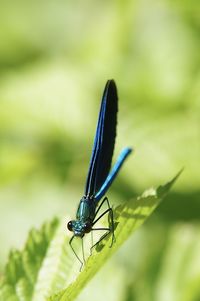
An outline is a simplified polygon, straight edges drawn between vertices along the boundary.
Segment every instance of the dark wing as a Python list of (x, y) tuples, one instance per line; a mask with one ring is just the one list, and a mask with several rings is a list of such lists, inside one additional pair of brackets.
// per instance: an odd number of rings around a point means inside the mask
[(116, 131), (117, 116), (118, 104), (117, 89), (114, 80), (109, 80), (106, 84), (103, 95), (101, 105), (94, 143), (88, 174), (85, 189), (85, 196), (94, 196), (99, 190), (107, 177), (110, 170), (115, 141)]

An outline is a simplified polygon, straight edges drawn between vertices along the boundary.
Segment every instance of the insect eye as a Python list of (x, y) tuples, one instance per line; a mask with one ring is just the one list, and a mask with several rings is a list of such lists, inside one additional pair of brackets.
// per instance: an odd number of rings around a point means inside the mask
[(84, 231), (87, 233), (89, 233), (91, 230), (91, 224), (89, 223), (85, 223), (84, 227)]
[(72, 229), (73, 225), (72, 221), (69, 221), (67, 225), (68, 230), (70, 231), (74, 230)]

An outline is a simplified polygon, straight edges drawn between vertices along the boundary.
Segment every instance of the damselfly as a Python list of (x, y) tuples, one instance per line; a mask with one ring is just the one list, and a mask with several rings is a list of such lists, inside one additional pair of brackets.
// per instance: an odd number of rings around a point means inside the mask
[[(72, 243), (74, 237), (78, 237), (83, 238), (85, 234), (94, 231), (106, 231), (100, 239), (92, 248), (95, 246), (110, 233), (112, 233), (112, 240), (111, 247), (114, 240), (114, 230), (113, 211), (106, 196), (99, 204), (99, 202), (108, 190), (128, 155), (131, 153), (132, 149), (128, 148), (123, 149), (111, 171), (110, 170), (113, 152), (115, 143), (117, 118), (118, 104), (117, 88), (114, 80), (108, 80), (105, 87), (103, 94), (98, 121), (92, 154), (89, 166), (88, 176), (87, 177), (84, 195), (80, 201), (76, 215), (76, 220), (69, 221), (67, 226), (69, 230), (73, 232), (73, 235), (69, 242), (72, 249), (77, 258), (81, 263), (81, 267), (83, 263), (73, 248)], [(108, 227), (94, 228), (95, 224), (107, 213), (110, 218), (110, 224)], [(105, 202), (108, 207), (103, 213), (99, 215), (100, 210)], [(83, 261), (85, 259), (83, 254)]]

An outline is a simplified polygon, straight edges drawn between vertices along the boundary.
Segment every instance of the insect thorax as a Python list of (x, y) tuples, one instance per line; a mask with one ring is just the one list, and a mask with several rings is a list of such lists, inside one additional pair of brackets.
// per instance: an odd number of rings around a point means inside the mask
[(86, 221), (93, 221), (93, 220), (95, 216), (95, 212), (96, 206), (94, 200), (90, 198), (84, 197), (83, 197), (80, 202), (79, 206), (77, 210), (76, 218), (77, 220)]

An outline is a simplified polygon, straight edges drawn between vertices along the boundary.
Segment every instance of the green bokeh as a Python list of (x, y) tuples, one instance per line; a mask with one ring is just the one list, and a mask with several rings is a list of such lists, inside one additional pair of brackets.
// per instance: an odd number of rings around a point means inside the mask
[[(102, 287), (105, 293), (105, 300), (162, 300), (198, 300), (196, 293), (200, 272), (192, 273), (190, 267), (194, 261), (197, 267), (200, 262), (200, 256), (193, 256), (189, 246), (200, 251), (199, 245), (195, 245), (195, 238), (199, 240), (200, 194), (200, 126), (199, 122), (200, 106), (200, 6), (198, 1), (140, 0), (136, 1), (30, 1), (18, 0), (14, 2), (4, 0), (0, 2), (0, 243), (0, 269), (2, 273), (10, 247), (22, 247), (29, 228), (40, 224), (55, 215), (66, 216), (66, 221), (75, 214), (77, 204), (82, 195), (92, 146), (101, 95), (107, 78), (115, 78), (118, 87), (119, 99), (118, 130), (115, 154), (115, 158), (123, 146), (134, 146), (135, 153), (124, 167), (109, 193), (110, 202), (114, 205), (142, 192), (146, 188), (156, 186), (170, 178), (181, 168), (186, 168), (170, 194), (146, 225), (122, 249), (97, 276), (78, 299), (85, 300), (101, 299)], [(181, 247), (184, 264), (175, 266), (172, 258), (176, 258)], [(184, 299), (179, 292), (189, 284)], [(178, 281), (179, 274), (185, 275), (182, 284)]]

